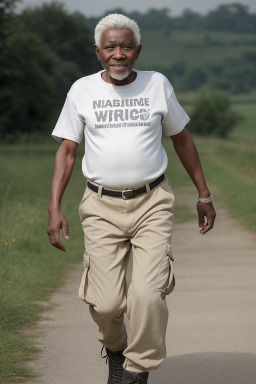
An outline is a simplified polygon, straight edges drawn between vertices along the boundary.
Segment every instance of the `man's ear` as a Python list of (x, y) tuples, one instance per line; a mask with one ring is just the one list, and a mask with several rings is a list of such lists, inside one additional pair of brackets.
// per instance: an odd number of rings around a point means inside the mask
[(140, 54), (140, 52), (142, 47), (140, 44), (137, 48), (137, 55), (136, 60), (137, 60)]
[(97, 57), (99, 61), (101, 61), (100, 58), (100, 56), (99, 51), (100, 51), (99, 47), (95, 44), (94, 45), (94, 49)]

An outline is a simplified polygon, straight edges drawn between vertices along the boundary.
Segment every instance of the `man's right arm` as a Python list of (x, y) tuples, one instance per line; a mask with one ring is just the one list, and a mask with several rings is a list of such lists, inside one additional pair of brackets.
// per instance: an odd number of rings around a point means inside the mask
[(48, 208), (49, 215), (48, 222), (47, 232), (50, 243), (55, 247), (65, 252), (65, 248), (60, 240), (60, 230), (62, 229), (65, 240), (69, 240), (69, 233), (67, 220), (61, 211), (60, 207), (62, 198), (71, 176), (76, 157), (76, 153), (78, 145), (78, 143), (68, 140), (63, 140), (56, 154), (55, 159), (53, 175), (51, 187), (51, 193)]

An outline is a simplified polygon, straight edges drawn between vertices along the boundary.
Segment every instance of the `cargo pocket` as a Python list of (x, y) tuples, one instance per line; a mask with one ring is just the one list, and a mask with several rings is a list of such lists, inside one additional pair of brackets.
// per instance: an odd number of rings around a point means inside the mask
[(171, 244), (167, 242), (166, 245), (163, 257), (159, 267), (155, 282), (155, 290), (163, 293), (166, 295), (170, 294), (173, 290), (175, 286), (174, 268), (173, 265), (174, 259), (172, 253), (172, 246)]
[(83, 264), (84, 266), (84, 270), (81, 281), (78, 293), (80, 299), (84, 301), (88, 304), (91, 305), (95, 305), (96, 303), (94, 288), (94, 283), (91, 276), (90, 265), (90, 257), (85, 250)]

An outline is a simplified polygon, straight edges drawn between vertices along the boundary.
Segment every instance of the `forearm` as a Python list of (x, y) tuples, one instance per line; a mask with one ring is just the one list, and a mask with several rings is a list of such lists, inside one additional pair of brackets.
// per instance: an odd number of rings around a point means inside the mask
[(197, 189), (199, 196), (203, 198), (210, 196), (209, 190), (206, 184), (201, 164), (195, 144), (193, 139), (189, 133), (185, 129), (180, 135), (180, 137), (172, 137), (174, 147), (178, 156), (180, 160)]
[[(183, 165), (196, 187), (198, 191), (199, 197), (206, 198), (210, 196), (209, 190), (206, 184), (201, 164), (195, 144), (191, 136), (185, 128), (181, 133), (171, 137), (173, 142), (174, 147)], [(213, 205), (210, 203), (198, 202), (197, 205), (198, 217), (199, 221), (200, 233), (204, 235), (206, 233), (213, 228), (214, 223), (216, 215)]]
[(56, 154), (55, 158), (53, 175), (52, 179), (50, 199), (48, 207), (48, 210), (51, 211), (55, 209), (59, 209), (64, 192), (67, 186), (71, 176), (76, 157), (76, 151), (70, 151), (68, 145), (64, 144), (63, 146), (62, 143)]

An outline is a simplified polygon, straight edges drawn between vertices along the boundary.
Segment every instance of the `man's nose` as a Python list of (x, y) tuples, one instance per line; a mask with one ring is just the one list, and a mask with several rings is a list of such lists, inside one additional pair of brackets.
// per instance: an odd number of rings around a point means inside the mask
[(122, 47), (116, 47), (114, 53), (114, 58), (118, 59), (122, 59), (124, 56), (124, 54), (121, 48)]

